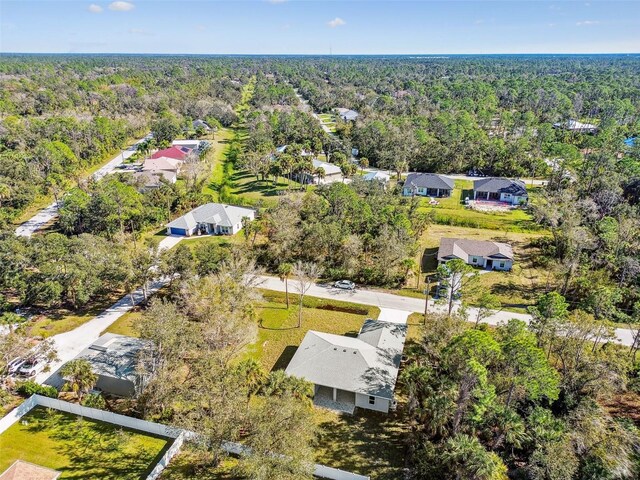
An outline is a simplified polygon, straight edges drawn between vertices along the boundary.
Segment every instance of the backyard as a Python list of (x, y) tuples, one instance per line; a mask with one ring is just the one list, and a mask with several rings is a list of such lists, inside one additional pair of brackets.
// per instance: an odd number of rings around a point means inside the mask
[(0, 472), (4, 471), (18, 459), (61, 472), (60, 479), (105, 479), (112, 480), (145, 478), (150, 472), (172, 442), (168, 439), (126, 429), (113, 425), (42, 407), (36, 407), (0, 435)]
[[(422, 199), (421, 211), (433, 212), (435, 223), (442, 224), (503, 231), (518, 232), (538, 231), (540, 228), (534, 223), (530, 214), (524, 209), (518, 208), (503, 212), (483, 212), (467, 208), (464, 203), (465, 198), (473, 199), (473, 180), (455, 180), (455, 188), (449, 198), (437, 198), (438, 205), (429, 205), (429, 198)], [(530, 200), (532, 195), (535, 195), (535, 190), (529, 190)]]

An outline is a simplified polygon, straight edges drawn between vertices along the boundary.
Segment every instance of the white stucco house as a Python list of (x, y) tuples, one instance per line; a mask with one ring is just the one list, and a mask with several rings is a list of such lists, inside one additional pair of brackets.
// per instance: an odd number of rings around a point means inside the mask
[(239, 232), (243, 227), (243, 220), (253, 221), (255, 219), (256, 211), (250, 208), (216, 203), (209, 203), (199, 207), (167, 224), (167, 234), (171, 235), (190, 236), (198, 234), (211, 235), (233, 235)]
[(527, 203), (528, 199), (528, 194), (524, 182), (519, 180), (497, 177), (488, 177), (480, 179), (474, 181), (474, 200), (500, 202), (506, 203), (512, 205), (522, 205)]
[(514, 257), (511, 245), (499, 242), (466, 239), (450, 238), (442, 238), (439, 247), (437, 257), (439, 264), (443, 264), (452, 259), (460, 259), (473, 266), (483, 268), (490, 270), (497, 270), (508, 271), (512, 269)]
[(406, 324), (367, 319), (356, 338), (314, 331), (308, 331), (286, 369), (286, 374), (304, 378), (314, 384), (314, 401), (316, 405), (349, 413), (353, 413), (357, 407), (386, 413), (395, 406), (394, 392), (407, 332)]
[(316, 170), (321, 168), (324, 172), (324, 178), (314, 173), (308, 174), (304, 174), (303, 183), (308, 184), (327, 184), (337, 182), (342, 182), (344, 179), (341, 168), (337, 165), (321, 161), (317, 159), (313, 159), (312, 162), (314, 169)]

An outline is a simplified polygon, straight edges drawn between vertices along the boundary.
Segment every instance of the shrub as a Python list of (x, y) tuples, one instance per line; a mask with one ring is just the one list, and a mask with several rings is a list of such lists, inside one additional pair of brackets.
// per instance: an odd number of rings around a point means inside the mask
[(52, 398), (57, 398), (58, 392), (56, 388), (51, 386), (41, 385), (31, 380), (28, 380), (18, 385), (17, 392), (20, 394), (28, 397), (34, 394), (38, 394), (44, 396)]
[(106, 409), (106, 403), (104, 397), (99, 393), (94, 394), (89, 394), (84, 397), (81, 403), (84, 406), (88, 407), (102, 410)]

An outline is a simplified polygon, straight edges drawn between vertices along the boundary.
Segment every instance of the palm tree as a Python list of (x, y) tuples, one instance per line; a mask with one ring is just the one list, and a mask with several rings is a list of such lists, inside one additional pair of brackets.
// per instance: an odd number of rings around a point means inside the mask
[(67, 382), (66, 386), (68, 386), (77, 396), (80, 401), (81, 401), (83, 395), (93, 388), (97, 381), (98, 377), (93, 371), (91, 365), (87, 360), (81, 359), (68, 361), (60, 370), (60, 374)]
[(326, 174), (324, 168), (320, 167), (319, 167), (315, 169), (313, 173), (318, 179), (318, 183), (321, 183), (321, 180), (324, 180), (326, 176)]
[(266, 378), (265, 372), (259, 362), (252, 358), (250, 358), (239, 363), (237, 367), (242, 376), (242, 380), (247, 388), (247, 400), (249, 401), (252, 395), (256, 394), (262, 387), (265, 384)]
[(288, 309), (290, 305), (288, 293), (288, 280), (292, 274), (294, 269), (293, 265), (289, 263), (281, 263), (278, 268), (278, 273), (281, 281), (285, 281), (285, 293), (287, 309)]

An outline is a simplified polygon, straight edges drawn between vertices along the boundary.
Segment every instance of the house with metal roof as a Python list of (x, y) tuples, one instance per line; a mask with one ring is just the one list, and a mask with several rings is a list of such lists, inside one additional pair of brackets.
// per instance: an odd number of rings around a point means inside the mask
[(433, 173), (423, 173), (415, 172), (408, 175), (404, 183), (402, 193), (403, 196), (417, 196), (440, 197), (450, 197), (455, 185), (454, 180), (446, 176)]
[(508, 271), (512, 269), (514, 259), (511, 245), (499, 242), (452, 238), (442, 238), (438, 249), (437, 260), (441, 264), (453, 259), (460, 259), (470, 265), (491, 270), (497, 270)]
[(189, 148), (183, 145), (177, 144), (165, 149), (159, 150), (150, 156), (151, 160), (152, 159), (163, 157), (171, 158), (178, 160), (183, 160), (192, 152), (192, 148)]
[(574, 119), (569, 119), (569, 120), (561, 122), (554, 123), (552, 127), (580, 133), (588, 133), (592, 134), (597, 132), (598, 128), (596, 125), (588, 123), (584, 123)]
[(184, 215), (167, 224), (167, 235), (191, 236), (195, 234), (204, 235), (233, 235), (239, 232), (243, 227), (243, 220), (253, 221), (255, 218), (255, 210), (249, 208), (216, 203), (210, 203), (200, 206)]
[(474, 200), (502, 202), (513, 205), (519, 205), (526, 204), (528, 200), (528, 194), (524, 182), (518, 180), (499, 177), (490, 177), (474, 180)]
[[(148, 340), (109, 333), (105, 333), (90, 345), (79, 353), (75, 358), (86, 360), (91, 366), (92, 370), (97, 376), (96, 389), (109, 394), (121, 397), (131, 397), (139, 395), (153, 373), (141, 367), (140, 359), (142, 351), (152, 349), (153, 344)], [(57, 371), (45, 383), (60, 389), (66, 381)]]
[(314, 384), (314, 401), (316, 405), (352, 413), (356, 407), (383, 412), (387, 412), (395, 406), (394, 392), (407, 332), (406, 324), (367, 319), (356, 338), (314, 331), (308, 331), (286, 369), (288, 375), (304, 378)]

